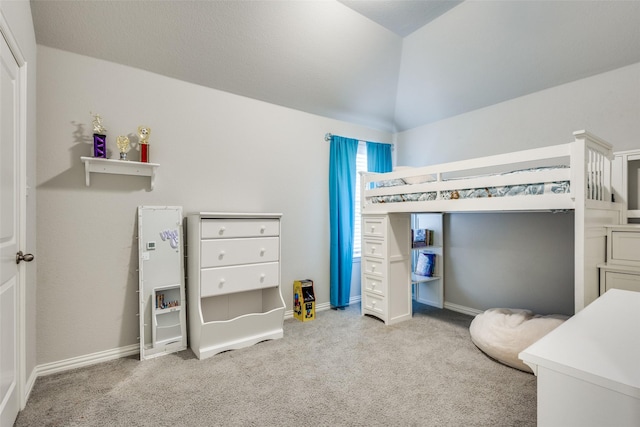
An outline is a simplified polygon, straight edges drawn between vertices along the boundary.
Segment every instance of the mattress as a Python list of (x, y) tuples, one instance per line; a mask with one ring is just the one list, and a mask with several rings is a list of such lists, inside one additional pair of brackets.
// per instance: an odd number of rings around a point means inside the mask
[[(562, 194), (570, 192), (570, 181), (561, 181), (557, 182), (524, 184), (477, 188), (464, 188), (453, 190), (441, 191), (439, 198), (437, 192), (410, 192), (401, 194), (370, 196), (366, 198), (369, 203), (385, 203), (462, 199), (469, 199), (495, 197), (530, 196), (552, 194)], [(408, 182), (404, 179), (395, 179), (393, 180), (380, 181), (375, 183), (376, 187), (408, 186)], [(531, 168), (504, 173), (498, 175), (506, 175), (518, 173), (526, 171), (531, 172), (553, 169), (566, 168), (566, 166), (553, 166), (547, 167)], [(423, 178), (422, 182), (428, 182), (429, 180)]]

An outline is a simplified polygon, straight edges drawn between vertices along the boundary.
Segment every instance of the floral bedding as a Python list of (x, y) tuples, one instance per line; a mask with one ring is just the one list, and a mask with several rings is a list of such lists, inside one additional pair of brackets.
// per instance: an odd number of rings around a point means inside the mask
[[(570, 193), (570, 185), (569, 181), (561, 181), (561, 182), (527, 184), (467, 189), (449, 190), (440, 192), (440, 198), (436, 192), (424, 192), (374, 196), (366, 197), (370, 203), (385, 203), (415, 201), (424, 201), (479, 198), (492, 197), (503, 197), (533, 195)], [(406, 185), (405, 181), (401, 179), (376, 182), (377, 187), (388, 187), (402, 185)], [(567, 166), (560, 166), (556, 167), (552, 167), (536, 168), (516, 171), (505, 173), (510, 174), (526, 171), (539, 171), (545, 169), (556, 168), (563, 168)]]

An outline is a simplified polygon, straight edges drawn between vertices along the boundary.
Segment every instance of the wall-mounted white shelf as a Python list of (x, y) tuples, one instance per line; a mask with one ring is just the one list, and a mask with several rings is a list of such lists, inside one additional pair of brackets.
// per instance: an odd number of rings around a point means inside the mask
[(146, 163), (134, 161), (127, 161), (111, 159), (88, 157), (81, 157), (82, 162), (85, 164), (85, 176), (86, 186), (90, 186), (90, 173), (100, 173), (143, 176), (149, 176), (151, 180), (150, 188), (153, 190), (155, 181), (156, 171), (160, 165), (156, 163)]

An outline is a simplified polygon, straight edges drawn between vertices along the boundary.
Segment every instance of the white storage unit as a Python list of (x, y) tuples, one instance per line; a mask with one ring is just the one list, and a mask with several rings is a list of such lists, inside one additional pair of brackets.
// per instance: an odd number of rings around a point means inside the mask
[[(433, 232), (433, 243), (424, 247), (412, 247), (412, 266), (411, 281), (415, 288), (415, 298), (418, 302), (440, 308), (444, 308), (444, 283), (443, 220), (443, 213), (421, 213), (417, 214), (412, 214), (412, 229), (427, 229)], [(427, 252), (435, 254), (435, 271), (433, 276), (427, 277), (415, 273), (415, 268), (418, 258), (419, 252)]]
[(412, 314), (410, 285), (411, 281), (410, 272), (410, 214), (404, 213), (384, 215), (362, 215), (362, 228), (361, 291), (362, 299), (361, 310), (363, 315), (367, 314), (377, 317), (382, 320), (388, 325), (400, 322), (411, 318)]
[(537, 378), (537, 422), (539, 426), (587, 427), (598, 426), (637, 427), (640, 420), (640, 338), (637, 327), (640, 323), (640, 293), (613, 289), (593, 302), (564, 323), (519, 354), (520, 358), (531, 367)]
[(282, 338), (285, 305), (281, 294), (280, 271), (280, 229), (281, 213), (263, 214), (199, 212), (188, 215), (187, 244), (189, 317), (190, 347), (199, 359), (210, 357), (220, 352), (249, 346), (268, 339)]

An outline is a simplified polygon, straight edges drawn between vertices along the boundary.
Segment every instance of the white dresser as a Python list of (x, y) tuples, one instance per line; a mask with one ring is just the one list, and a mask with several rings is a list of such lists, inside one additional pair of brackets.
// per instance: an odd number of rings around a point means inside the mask
[(607, 232), (607, 262), (598, 266), (600, 270), (600, 293), (601, 295), (610, 289), (619, 289), (635, 291), (640, 291), (640, 224), (623, 224), (606, 226)]
[(410, 224), (410, 213), (395, 213), (386, 215), (362, 215), (362, 243), (361, 276), (362, 313), (377, 317), (382, 320), (388, 325), (410, 319), (412, 315), (411, 294), (410, 289), (411, 285)]
[(265, 340), (281, 338), (283, 334), (283, 325), (285, 305), (281, 294), (280, 271), (280, 230), (281, 214), (199, 212), (190, 214), (187, 223), (187, 283), (190, 347), (199, 359), (210, 357), (220, 352), (249, 346)]
[(637, 329), (640, 324), (640, 292), (611, 289), (561, 325), (519, 354), (520, 358), (532, 368), (537, 377), (537, 426), (587, 427), (595, 426), (637, 427), (640, 423), (640, 334)]

